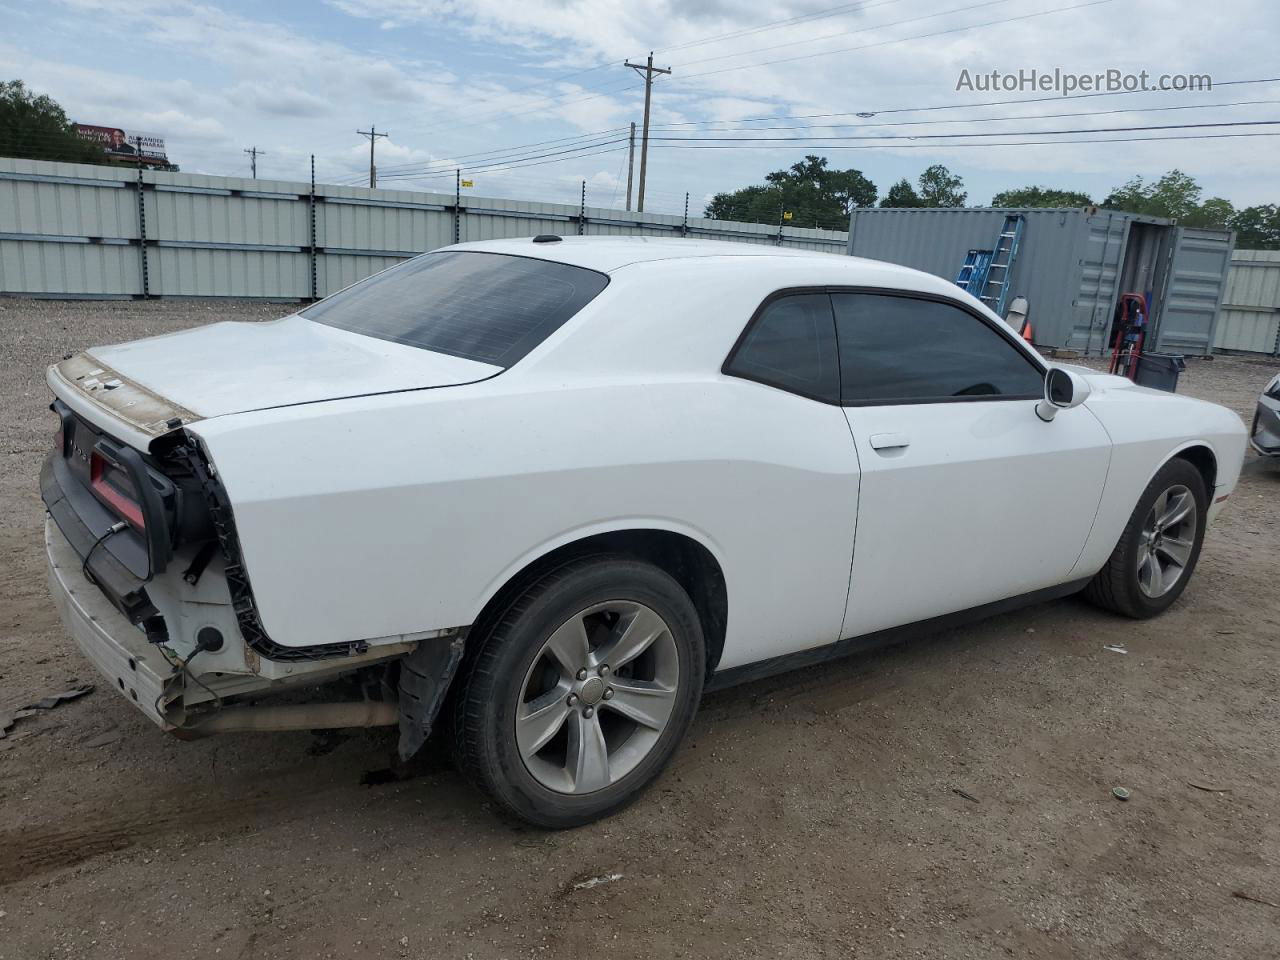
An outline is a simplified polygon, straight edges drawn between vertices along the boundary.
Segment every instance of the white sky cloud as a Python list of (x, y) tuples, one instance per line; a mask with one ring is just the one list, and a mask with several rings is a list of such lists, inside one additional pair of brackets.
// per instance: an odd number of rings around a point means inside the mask
[[(75, 119), (148, 130), (168, 137), (172, 158), (192, 172), (245, 174), (247, 145), (261, 148), (260, 176), (305, 180), (311, 152), (322, 180), (367, 176), (368, 143), (354, 132), (373, 123), (394, 135), (378, 144), (380, 169), (405, 188), (451, 188), (452, 163), (471, 166), (477, 189), (534, 199), (576, 200), (579, 178), (587, 179), (589, 204), (620, 203), (625, 192), (625, 129), (643, 110), (640, 79), (620, 64), (655, 50), (656, 62), (675, 71), (653, 88), (655, 125), (734, 121), (730, 126), (763, 128), (811, 123), (868, 124), (867, 129), (755, 130), (755, 136), (896, 136), (1280, 119), (1280, 84), (1219, 86), (1210, 94), (1157, 93), (924, 113), (884, 112), (1033, 95), (956, 93), (959, 72), (1027, 68), (1084, 72), (1116, 68), (1211, 74), (1217, 82), (1271, 76), (1280, 7), (1265, 0), (1225, 0), (1208, 10), (1172, 0), (1118, 0), (996, 25), (991, 22), (1071, 6), (1085, 0), (872, 0), (828, 15), (834, 0), (785, 0), (770, 6), (715, 0), (664, 0), (649, 4), (607, 0), (344, 0), (304, 8), (202, 0), (63, 0), (37, 5), (1, 0), (0, 76), (20, 77), (61, 101)], [(1087, 191), (1098, 199), (1135, 173), (1155, 177), (1176, 165), (1238, 205), (1280, 201), (1273, 172), (1280, 137), (1141, 143), (960, 147), (938, 140), (859, 142), (863, 149), (791, 142), (722, 150), (693, 149), (661, 137), (732, 135), (687, 125), (653, 130), (648, 207), (677, 213), (688, 190), (696, 213), (707, 196), (754, 182), (810, 152), (865, 171), (881, 188), (941, 161), (964, 177), (972, 200), (985, 202), (995, 191), (1032, 182)], [(596, 133), (601, 156), (554, 155), (564, 142), (498, 154), (485, 170), (486, 152)], [(876, 111), (877, 117), (742, 124), (743, 118)], [(528, 166), (502, 171), (493, 164), (523, 157)], [(1069, 118), (1042, 117), (1067, 111), (1096, 114)], [(1206, 109), (1142, 111), (1172, 105)], [(780, 64), (769, 61), (839, 51)], [(1005, 122), (956, 123), (991, 116)]]

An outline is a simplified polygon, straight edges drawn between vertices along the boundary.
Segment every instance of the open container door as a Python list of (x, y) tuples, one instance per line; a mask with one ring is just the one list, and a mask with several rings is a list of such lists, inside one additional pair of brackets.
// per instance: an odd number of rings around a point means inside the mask
[(1175, 228), (1169, 262), (1160, 299), (1155, 312), (1157, 328), (1153, 342), (1146, 349), (1154, 351), (1178, 353), (1195, 356), (1205, 356), (1211, 353), (1218, 316), (1234, 246), (1234, 232), (1180, 226)]

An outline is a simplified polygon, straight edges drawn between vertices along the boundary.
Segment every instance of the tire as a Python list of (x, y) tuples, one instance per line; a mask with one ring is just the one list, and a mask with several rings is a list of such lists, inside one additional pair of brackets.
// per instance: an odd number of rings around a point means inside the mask
[(516, 597), (467, 656), (452, 705), (452, 745), (456, 761), (467, 777), (508, 813), (542, 828), (569, 828), (613, 814), (631, 802), (663, 771), (691, 724), (701, 696), (705, 670), (705, 646), (697, 610), (679, 583), (653, 565), (621, 555), (599, 555), (572, 561), (543, 576)]
[[(1144, 491), (1107, 563), (1084, 589), (1083, 596), (1096, 606), (1136, 619), (1146, 619), (1162, 613), (1176, 601), (1186, 587), (1195, 569), (1204, 537), (1208, 497), (1201, 473), (1187, 460), (1173, 459), (1160, 469)], [(1159, 521), (1177, 513), (1179, 502), (1189, 508), (1186, 516), (1195, 528), (1189, 532), (1185, 520), (1161, 528)], [(1157, 573), (1152, 570), (1153, 562), (1163, 568)], [(1153, 541), (1152, 530), (1161, 531)], [(1157, 505), (1163, 513), (1157, 516)]]

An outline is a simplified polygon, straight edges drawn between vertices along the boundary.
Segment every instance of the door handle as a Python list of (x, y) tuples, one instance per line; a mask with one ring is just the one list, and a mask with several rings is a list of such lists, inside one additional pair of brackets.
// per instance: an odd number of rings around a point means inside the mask
[(881, 434), (874, 434), (869, 437), (870, 446), (876, 450), (886, 450), (903, 449), (909, 446), (911, 442), (910, 438), (901, 434), (883, 433)]

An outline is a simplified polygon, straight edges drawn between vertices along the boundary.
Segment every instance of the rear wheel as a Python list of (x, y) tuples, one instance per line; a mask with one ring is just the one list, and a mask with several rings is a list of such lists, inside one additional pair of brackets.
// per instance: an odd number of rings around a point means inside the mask
[(1194, 570), (1202, 545), (1207, 507), (1207, 494), (1202, 476), (1194, 466), (1185, 460), (1176, 459), (1163, 466), (1145, 490), (1108, 562), (1085, 589), (1084, 596), (1098, 606), (1139, 619), (1155, 616), (1173, 604), (1185, 588)]
[(612, 813), (630, 802), (662, 771), (691, 723), (702, 691), (705, 652), (697, 613), (687, 594), (670, 576), (652, 565), (621, 556), (598, 556), (575, 561), (541, 578), (514, 601), (496, 626), (481, 639), (455, 698), (453, 724), (455, 753), (468, 776), (508, 811), (538, 826), (558, 828), (583, 824)]

